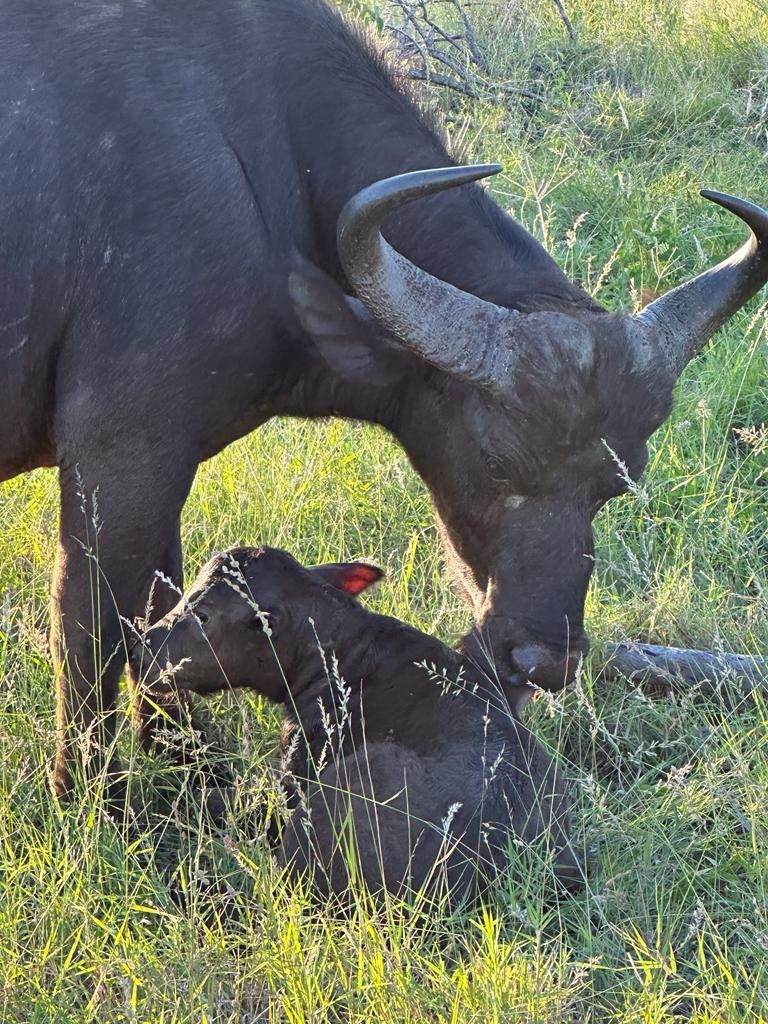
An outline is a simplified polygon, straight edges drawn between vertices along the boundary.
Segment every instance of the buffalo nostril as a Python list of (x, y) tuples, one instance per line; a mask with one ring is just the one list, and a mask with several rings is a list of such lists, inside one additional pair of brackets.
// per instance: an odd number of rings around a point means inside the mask
[(547, 649), (542, 646), (534, 644), (530, 644), (518, 648), (514, 648), (512, 654), (514, 663), (518, 670), (526, 675), (530, 676), (540, 665), (551, 661), (551, 656)]
[(560, 690), (574, 679), (581, 657), (581, 651), (574, 650), (569, 652), (555, 651), (538, 644), (529, 644), (513, 649), (512, 656), (515, 666), (535, 684), (549, 691)]

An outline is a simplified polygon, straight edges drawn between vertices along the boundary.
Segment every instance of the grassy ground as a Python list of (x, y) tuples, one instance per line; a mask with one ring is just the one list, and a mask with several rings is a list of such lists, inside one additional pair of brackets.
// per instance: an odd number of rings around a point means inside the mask
[[(537, 729), (561, 753), (573, 781), (577, 828), (595, 854), (589, 886), (577, 897), (553, 902), (536, 872), (476, 915), (422, 919), (394, 907), (376, 913), (361, 900), (351, 920), (337, 920), (283, 885), (253, 833), (253, 810), (274, 759), (276, 716), (254, 699), (222, 700), (209, 708), (238, 776), (238, 805), (226, 830), (208, 830), (192, 799), (153, 819), (151, 831), (126, 836), (99, 815), (97, 801), (62, 811), (48, 796), (46, 773), (52, 747), (52, 698), (46, 648), (46, 590), (55, 536), (55, 477), (43, 471), (0, 486), (0, 1020), (3, 1024), (81, 1021), (322, 1021), (751, 1022), (768, 1020), (767, 705), (760, 701), (729, 711), (679, 696), (656, 700), (605, 682), (588, 666), (576, 692), (530, 712)], [(475, 5), (481, 41), (493, 53), (492, 81), (512, 83), (541, 95), (520, 103), (491, 88), (479, 104), (445, 98), (452, 129), (473, 156), (499, 159), (507, 170), (492, 183), (497, 195), (546, 243), (564, 266), (613, 307), (628, 307), (644, 293), (665, 289), (728, 251), (743, 236), (739, 223), (696, 197), (702, 185), (768, 201), (768, 6), (762, 1), (576, 0), (567, 6), (577, 35), (570, 41), (553, 2), (528, 2)], [(597, 653), (606, 639), (625, 637), (764, 652), (768, 644), (766, 307), (753, 303), (685, 373), (674, 416), (653, 441), (653, 456), (640, 489), (602, 511), (597, 525), (599, 558), (587, 614)], [(379, 431), (342, 423), (275, 422), (202, 468), (183, 520), (188, 569), (195, 569), (213, 548), (266, 539), (311, 560), (362, 555), (388, 567), (391, 577), (370, 603), (451, 640), (465, 626), (466, 614), (440, 578), (440, 558), (427, 497), (397, 448)], [(147, 789), (158, 788), (167, 770), (130, 753), (127, 730), (124, 745)]]

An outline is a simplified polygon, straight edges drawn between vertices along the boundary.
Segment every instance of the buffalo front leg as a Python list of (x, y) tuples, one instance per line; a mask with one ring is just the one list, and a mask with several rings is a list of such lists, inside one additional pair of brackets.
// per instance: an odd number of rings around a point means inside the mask
[[(133, 721), (143, 750), (160, 752), (166, 762), (185, 769), (184, 777), (193, 779), (193, 788), (203, 792), (207, 815), (214, 821), (223, 821), (226, 815), (228, 799), (227, 792), (233, 784), (230, 755), (208, 739), (208, 724), (193, 696), (180, 689), (165, 693), (154, 691), (150, 696), (142, 683), (140, 665), (135, 673), (129, 663), (128, 674)], [(183, 591), (182, 547), (178, 522), (173, 537), (163, 561), (145, 589), (139, 614), (144, 618), (147, 627), (162, 619), (178, 603)]]
[(61, 505), (60, 538), (51, 594), (51, 648), (56, 684), (57, 752), (54, 773), (54, 791), (61, 797), (71, 791), (78, 776), (87, 784), (105, 771), (108, 788), (119, 789), (113, 748), (116, 731), (116, 694), (130, 639), (128, 623), (138, 611), (152, 573), (165, 562), (178, 530), (178, 520), (195, 468), (182, 473), (179, 464), (164, 465), (140, 455), (135, 444), (116, 465), (105, 454), (97, 468), (71, 465), (60, 470)]
[[(183, 591), (183, 564), (180, 525), (177, 520), (172, 538), (161, 560), (143, 590), (136, 613), (144, 619), (146, 628), (160, 620), (176, 605)], [(134, 677), (129, 667), (128, 681), (131, 693), (131, 703), (133, 722), (144, 750), (148, 751), (153, 748), (158, 730), (174, 724), (179, 725), (187, 719), (187, 700), (182, 691), (165, 695), (155, 694), (152, 699), (148, 699), (141, 685), (141, 680)]]

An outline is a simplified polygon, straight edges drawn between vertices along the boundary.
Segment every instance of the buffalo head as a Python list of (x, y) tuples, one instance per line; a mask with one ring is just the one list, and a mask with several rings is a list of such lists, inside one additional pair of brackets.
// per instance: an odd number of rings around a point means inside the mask
[(358, 361), (372, 387), (395, 384), (397, 416), (381, 419), (398, 436), (433, 496), (450, 570), (473, 609), (477, 625), (471, 641), (484, 647), (507, 679), (526, 677), (549, 689), (559, 689), (569, 680), (588, 645), (583, 626), (584, 601), (594, 562), (592, 520), (602, 505), (637, 481), (647, 461), (646, 441), (670, 413), (674, 385), (685, 366), (715, 331), (768, 280), (768, 213), (748, 202), (710, 191), (701, 194), (739, 216), (751, 229), (750, 239), (732, 257), (651, 303), (636, 316), (615, 315), (591, 302), (578, 303), (556, 293), (561, 276), (553, 264), (551, 299), (528, 311), (495, 304), (434, 277), (405, 258), (382, 237), (381, 225), (402, 203), (497, 173), (498, 165), (418, 171), (376, 182), (352, 197), (340, 216), (337, 239), (340, 260), (357, 299), (348, 298), (304, 263), (291, 277), (292, 298), (303, 324), (332, 362), (353, 361), (363, 338), (378, 362)]

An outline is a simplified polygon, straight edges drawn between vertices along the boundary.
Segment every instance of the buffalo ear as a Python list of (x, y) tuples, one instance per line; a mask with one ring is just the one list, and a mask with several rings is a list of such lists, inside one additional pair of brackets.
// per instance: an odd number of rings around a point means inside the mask
[(359, 562), (349, 563), (330, 563), (312, 567), (310, 571), (321, 578), (324, 582), (349, 595), (357, 596), (382, 579), (385, 575), (384, 571), (378, 567)]
[(399, 369), (398, 350), (359, 300), (346, 295), (336, 283), (316, 266), (294, 251), (291, 257), (288, 286), (290, 298), (299, 321), (330, 368), (339, 376), (345, 379), (366, 378), (369, 383), (388, 384), (397, 377)]

